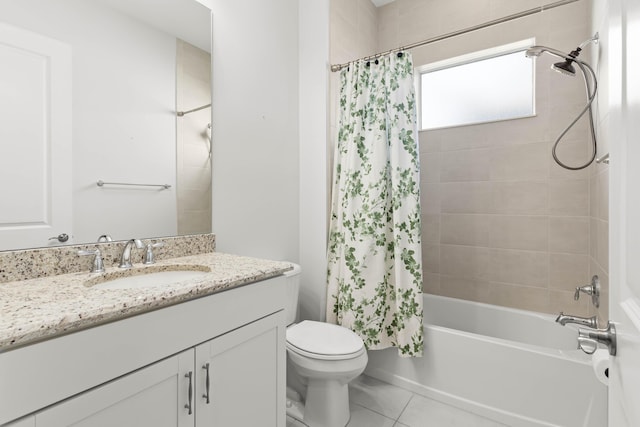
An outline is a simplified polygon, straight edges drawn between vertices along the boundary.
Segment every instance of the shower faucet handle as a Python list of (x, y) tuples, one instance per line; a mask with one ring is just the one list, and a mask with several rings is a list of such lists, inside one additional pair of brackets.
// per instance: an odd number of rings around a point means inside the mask
[(582, 350), (584, 353), (588, 354), (592, 354), (597, 350), (598, 346), (598, 342), (595, 340), (590, 338), (582, 337), (578, 337), (578, 349)]
[(592, 300), (592, 304), (597, 308), (599, 307), (600, 285), (598, 276), (594, 275), (591, 280), (591, 283), (588, 285), (580, 286), (576, 287), (574, 296), (574, 300), (579, 300), (580, 293), (584, 293), (591, 296)]
[(594, 353), (598, 343), (603, 344), (607, 346), (609, 354), (614, 357), (617, 353), (617, 338), (615, 325), (609, 321), (606, 329), (586, 329), (578, 328), (578, 341), (579, 347), (588, 354)]

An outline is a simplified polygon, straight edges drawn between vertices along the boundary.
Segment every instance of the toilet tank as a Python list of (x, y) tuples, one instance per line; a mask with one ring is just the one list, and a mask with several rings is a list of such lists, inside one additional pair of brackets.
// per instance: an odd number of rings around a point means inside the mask
[(284, 273), (286, 280), (286, 299), (285, 312), (287, 325), (290, 325), (296, 322), (298, 313), (298, 301), (300, 285), (301, 269), (299, 265), (292, 263), (293, 269)]

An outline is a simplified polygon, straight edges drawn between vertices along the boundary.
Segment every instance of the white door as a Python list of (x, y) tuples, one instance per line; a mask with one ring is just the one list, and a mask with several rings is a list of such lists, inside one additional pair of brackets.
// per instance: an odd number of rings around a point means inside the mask
[(617, 355), (612, 360), (609, 391), (609, 427), (640, 427), (640, 50), (638, 44), (640, 40), (640, 2), (636, 0), (613, 0), (609, 6), (614, 9), (610, 15), (611, 21), (610, 26), (612, 43), (618, 43), (618, 47), (612, 46), (612, 52), (621, 48), (620, 55), (610, 53), (610, 69), (620, 74), (622, 84), (617, 88), (621, 93), (619, 105), (612, 104), (610, 184), (611, 213), (610, 218), (610, 255), (610, 319), (616, 323), (618, 347)]
[(61, 234), (71, 235), (71, 179), (72, 175), (71, 152), (72, 134), (71, 49), (67, 44), (26, 30), (0, 23), (0, 121), (0, 250), (8, 249), (46, 246), (50, 243), (61, 244), (57, 239), (48, 240)]

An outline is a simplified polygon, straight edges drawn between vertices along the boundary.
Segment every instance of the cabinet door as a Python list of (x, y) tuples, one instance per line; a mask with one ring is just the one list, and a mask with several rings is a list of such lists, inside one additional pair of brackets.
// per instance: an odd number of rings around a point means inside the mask
[[(280, 312), (247, 325), (196, 347), (196, 370), (198, 374), (196, 393), (198, 399), (195, 424), (199, 427), (245, 427), (249, 426), (272, 427), (285, 427), (285, 356), (285, 330), (283, 313)], [(207, 370), (209, 378), (207, 386)]]
[(187, 407), (189, 396), (189, 382), (188, 373), (193, 372), (194, 350), (189, 350), (151, 365), (55, 405), (36, 414), (36, 427), (161, 427), (194, 427), (194, 410), (190, 415)]

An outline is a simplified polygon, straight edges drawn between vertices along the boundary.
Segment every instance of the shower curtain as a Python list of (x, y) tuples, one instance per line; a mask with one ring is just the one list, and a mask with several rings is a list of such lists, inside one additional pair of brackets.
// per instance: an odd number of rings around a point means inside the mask
[(361, 60), (340, 71), (339, 128), (334, 159), (333, 189), (328, 252), (328, 288), (327, 321), (349, 327), (362, 338), (368, 349), (380, 349), (395, 346), (402, 357), (421, 356), (423, 348), (421, 242), (418, 142), (412, 60), (409, 53), (394, 53), (370, 62)]

